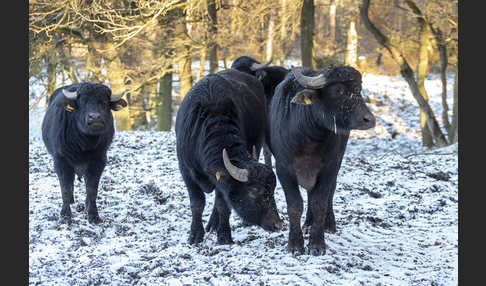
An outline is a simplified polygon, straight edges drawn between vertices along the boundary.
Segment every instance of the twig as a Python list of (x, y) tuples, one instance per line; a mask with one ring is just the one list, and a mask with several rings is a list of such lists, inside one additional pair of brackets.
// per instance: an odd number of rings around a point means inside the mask
[(457, 154), (457, 152), (444, 153), (438, 152), (427, 152), (429, 153), (425, 152), (427, 153), (416, 153), (410, 154), (406, 156), (403, 157), (406, 159), (407, 159), (414, 156), (427, 155), (448, 155)]

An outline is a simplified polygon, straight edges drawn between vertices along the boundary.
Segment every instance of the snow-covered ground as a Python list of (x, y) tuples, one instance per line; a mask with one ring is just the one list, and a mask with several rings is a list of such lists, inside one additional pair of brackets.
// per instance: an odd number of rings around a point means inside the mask
[[(91, 226), (87, 221), (84, 206), (84, 183), (75, 181), (72, 225), (59, 224), (58, 220), (61, 204), (61, 193), (53, 165), (37, 132), (29, 132), (29, 284), (34, 285), (318, 285), (458, 285), (458, 169), (457, 144), (441, 149), (426, 149), (421, 146), (417, 105), (403, 78), (366, 74), (363, 79), (364, 95), (373, 99), (369, 106), (377, 118), (377, 126), (371, 131), (352, 131), (338, 179), (334, 202), (337, 225), (336, 234), (326, 234), (327, 251), (324, 256), (292, 255), (286, 252), (288, 233), (288, 217), (283, 191), (277, 183), (276, 202), (285, 225), (281, 232), (269, 233), (255, 226), (246, 227), (234, 213), (230, 220), (235, 245), (216, 245), (216, 233), (207, 233), (201, 245), (193, 246), (187, 243), (191, 217), (188, 195), (177, 165), (174, 133), (145, 131), (117, 132), (108, 154), (108, 165), (102, 177), (97, 203), (103, 223)], [(432, 77), (425, 82), (435, 114), (441, 113), (440, 79)], [(203, 219), (206, 223), (213, 205), (214, 194), (209, 194)], [(39, 115), (31, 114), (32, 127), (40, 122)], [(449, 78), (448, 90), (452, 91), (453, 78)], [(306, 194), (301, 192), (306, 203)]]

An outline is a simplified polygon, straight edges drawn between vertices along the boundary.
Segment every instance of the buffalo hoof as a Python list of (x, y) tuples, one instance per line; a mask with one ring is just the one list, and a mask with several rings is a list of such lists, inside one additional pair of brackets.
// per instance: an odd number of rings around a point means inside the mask
[(191, 233), (188, 240), (188, 243), (192, 245), (193, 244), (198, 244), (202, 242), (204, 237), (204, 233), (198, 232), (196, 233)]
[(72, 223), (72, 217), (70, 216), (61, 215), (59, 221), (59, 223), (64, 224), (66, 224), (71, 225)]
[(325, 244), (309, 244), (307, 248), (307, 251), (309, 255), (317, 256), (324, 255), (326, 252), (326, 248)]
[(60, 222), (62, 223), (66, 223), (71, 224), (71, 219), (72, 215), (70, 206), (68, 205), (70, 204), (63, 204), (60, 214)]
[(324, 227), (324, 231), (327, 233), (331, 233), (332, 234), (336, 233), (336, 227), (335, 223), (334, 225), (327, 225), (327, 223)]
[(294, 246), (289, 245), (287, 248), (287, 250), (288, 252), (293, 254), (294, 255), (300, 255), (304, 254), (304, 247), (302, 246), (292, 245)]
[(232, 239), (233, 238), (218, 238), (217, 240), (217, 244), (220, 245), (229, 245), (234, 243)]
[(218, 234), (217, 237), (217, 244), (221, 245), (228, 244), (232, 244), (234, 243), (232, 239), (231, 234), (227, 233), (222, 233), (224, 234)]
[(189, 235), (188, 243), (191, 244), (197, 244), (202, 242), (205, 234), (202, 224), (194, 224), (194, 222), (191, 226), (190, 237)]
[(299, 255), (304, 254), (304, 246), (303, 237), (301, 240), (295, 241), (291, 241), (289, 240), (287, 248), (287, 251), (295, 255)]
[(97, 215), (88, 215), (88, 222), (92, 224), (98, 224), (102, 222), (101, 218)]
[(324, 225), (324, 231), (328, 233), (335, 233), (336, 231), (336, 223), (334, 215), (332, 214), (333, 215), (328, 215), (325, 220)]

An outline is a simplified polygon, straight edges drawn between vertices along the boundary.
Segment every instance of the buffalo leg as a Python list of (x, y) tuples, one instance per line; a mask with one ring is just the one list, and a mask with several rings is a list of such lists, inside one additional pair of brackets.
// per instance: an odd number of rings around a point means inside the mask
[(215, 202), (208, 222), (205, 229), (206, 232), (210, 232), (213, 230), (217, 230), (219, 225), (219, 214), (216, 207), (216, 201), (217, 199), (215, 195)]
[(85, 178), (86, 190), (86, 206), (88, 217), (89, 223), (97, 223), (101, 222), (98, 212), (96, 201), (98, 193), (98, 189), (100, 178), (106, 164), (106, 160), (92, 160), (88, 165)]
[(309, 206), (312, 212), (312, 222), (311, 227), (309, 233), (309, 241), (308, 248), (309, 254), (316, 255), (321, 255), (325, 253), (326, 246), (324, 236), (324, 227), (325, 217), (327, 212), (328, 206), (328, 199), (327, 197), (329, 194), (326, 189), (321, 187), (318, 184), (310, 193), (309, 202)]
[(303, 201), (296, 181), (293, 176), (287, 173), (284, 168), (277, 163), (276, 168), (277, 175), (284, 191), (287, 205), (287, 210), (289, 218), (289, 234), (288, 245), (287, 250), (292, 253), (297, 253), (301, 254), (304, 253), (304, 242), (303, 235), (300, 222), (303, 210)]
[(310, 205), (310, 201), (309, 199), (311, 195), (310, 196), (310, 191), (307, 191), (307, 197), (308, 201), (306, 213), (305, 222), (304, 221), (303, 230), (305, 234), (309, 233), (310, 228), (312, 224), (313, 219), (312, 215), (312, 211)]
[(204, 235), (204, 229), (202, 221), (202, 215), (204, 210), (205, 204), (205, 195), (197, 183), (187, 176), (185, 176), (183, 171), (183, 178), (187, 187), (190, 201), (191, 212), (192, 214), (192, 219), (190, 233), (188, 241), (189, 244), (197, 244), (203, 241)]
[[(335, 233), (336, 231), (336, 226), (335, 217), (333, 209), (333, 195), (334, 191), (329, 195), (328, 200), (328, 204), (324, 225), (324, 231), (330, 233)], [(310, 205), (310, 199), (309, 201), (310, 193), (308, 190), (308, 208), (307, 206), (306, 216), (303, 228), (304, 233), (308, 234), (313, 221), (312, 209)]]
[(61, 222), (71, 223), (71, 219), (72, 215), (70, 205), (73, 201), (74, 179), (74, 169), (64, 158), (57, 156), (54, 159), (54, 166), (60, 183), (62, 199), (62, 205), (60, 214), (61, 218)]
[(215, 201), (215, 207), (219, 216), (219, 222), (217, 230), (217, 244), (232, 244), (233, 242), (231, 234), (231, 230), (229, 220), (231, 214), (231, 210), (228, 206), (221, 193), (217, 189), (215, 195), (216, 196)]
[(335, 217), (333, 209), (333, 197), (336, 185), (336, 184), (335, 180), (334, 182), (331, 186), (332, 188), (328, 198), (328, 206), (324, 224), (324, 231), (330, 233), (335, 233), (336, 231), (336, 224)]

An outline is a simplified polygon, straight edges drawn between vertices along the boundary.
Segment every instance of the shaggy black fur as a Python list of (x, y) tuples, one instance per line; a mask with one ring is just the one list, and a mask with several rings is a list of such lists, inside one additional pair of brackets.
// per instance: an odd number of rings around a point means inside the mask
[(267, 99), (267, 104), (271, 104), (270, 103), (276, 87), (285, 77), (290, 70), (283, 67), (277, 66), (269, 66), (261, 70), (253, 71), (249, 67), (254, 63), (261, 64), (256, 60), (247, 56), (241, 56), (234, 60), (231, 66), (231, 68), (250, 74), (256, 77), (263, 83), (265, 95)]
[[(86, 206), (89, 222), (95, 223), (100, 221), (96, 204), (97, 191), (100, 178), (106, 163), (106, 152), (112, 141), (114, 134), (113, 117), (110, 109), (117, 110), (127, 105), (123, 98), (117, 102), (110, 102), (111, 90), (107, 87), (98, 83), (76, 83), (71, 85), (62, 87), (54, 91), (49, 100), (48, 108), (42, 123), (42, 137), (47, 150), (53, 157), (54, 165), (60, 184), (63, 202), (61, 212), (61, 221), (71, 222), (71, 213), (70, 204), (74, 202), (73, 193), (73, 185), (75, 174), (85, 178), (87, 195), (86, 200)], [(62, 92), (63, 88), (69, 91), (77, 91), (78, 95), (76, 100), (67, 99)]]
[[(303, 202), (299, 190), (299, 185), (305, 188), (308, 194), (308, 205), (306, 218), (304, 226), (310, 228), (308, 251), (313, 254), (325, 254), (324, 230), (334, 233), (336, 229), (334, 213), (332, 207), (332, 202), (336, 184), (336, 180), (351, 129), (366, 129), (374, 127), (375, 123), (374, 117), (368, 109), (361, 95), (361, 76), (358, 71), (350, 67), (331, 67), (324, 71), (314, 71), (310, 69), (300, 69), (304, 75), (315, 76), (321, 73), (325, 73), (328, 83), (323, 88), (315, 90), (302, 87), (295, 79), (294, 75), (291, 71), (277, 87), (270, 106), (270, 148), (276, 159), (276, 167), (277, 175), (285, 193), (290, 223), (288, 251), (301, 253), (305, 250), (300, 220), (303, 208)], [(308, 100), (307, 104), (299, 100), (301, 104), (290, 102), (299, 94)]]
[[(252, 75), (262, 82), (267, 102), (267, 111), (269, 110), (269, 106), (275, 91), (276, 86), (282, 81), (290, 70), (283, 67), (277, 66), (269, 66), (260, 70), (254, 71), (250, 70), (250, 66), (255, 63), (261, 64), (256, 60), (247, 56), (241, 56), (234, 60), (234, 61), (230, 67)], [(267, 120), (266, 125), (266, 130), (265, 143), (263, 147), (264, 152), (265, 162), (268, 166), (272, 166), (271, 159), (271, 155), (270, 151), (268, 147), (269, 142), (269, 123)]]
[[(218, 243), (232, 243), (230, 226), (229, 219), (231, 208), (248, 223), (259, 225), (268, 230), (276, 230), (281, 224), (274, 199), (274, 193), (276, 178), (271, 168), (257, 162), (251, 155), (253, 146), (260, 150), (264, 137), (264, 127), (260, 123), (266, 120), (266, 104), (262, 85), (253, 77), (233, 69), (229, 69), (205, 77), (195, 84), (185, 97), (179, 109), (176, 120), (177, 154), (181, 173), (189, 192), (192, 214), (192, 222), (189, 243), (198, 243), (203, 240), (204, 232), (201, 218), (205, 203), (205, 192), (211, 192), (216, 188), (215, 206), (206, 230), (217, 229)], [(223, 147), (227, 150), (231, 162), (240, 168), (245, 168), (249, 171), (248, 182), (242, 183), (230, 176), (223, 163), (222, 154)]]

